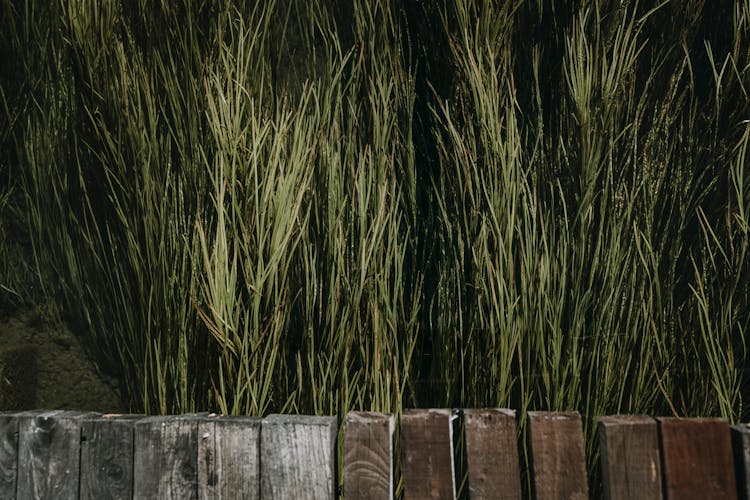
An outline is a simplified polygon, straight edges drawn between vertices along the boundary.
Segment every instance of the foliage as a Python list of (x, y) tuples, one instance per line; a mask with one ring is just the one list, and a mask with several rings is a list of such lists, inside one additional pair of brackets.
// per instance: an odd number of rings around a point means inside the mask
[(226, 413), (258, 414), (285, 411), (325, 414), (361, 409), (401, 412), (401, 408), (427, 406), (576, 410), (589, 417), (617, 412), (749, 418), (746, 332), (750, 326), (749, 212), (750, 8), (746, 2), (680, 2), (511, 0), (401, 3), (391, 0), (240, 2), (226, 0), (159, 2), (1, 0), (0, 54), (12, 67), (0, 79), (0, 228), (31, 246), (33, 258), (19, 262), (19, 247), (7, 237), (0, 241), (0, 298), (10, 301), (30, 278), (60, 303), (102, 365), (118, 376), (133, 410), (163, 413), (216, 409)]

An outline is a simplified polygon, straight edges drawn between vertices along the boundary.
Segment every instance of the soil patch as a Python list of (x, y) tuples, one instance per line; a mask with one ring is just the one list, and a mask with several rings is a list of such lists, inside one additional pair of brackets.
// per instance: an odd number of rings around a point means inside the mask
[[(116, 381), (100, 373), (93, 362), (86, 354), (79, 339), (59, 320), (51, 320), (34, 309), (18, 309), (8, 316), (0, 316), (0, 354), (4, 354), (6, 370), (0, 367), (0, 405), (9, 406), (0, 410), (30, 409), (10, 406), (21, 406), (42, 409), (86, 410), (112, 413), (125, 411)], [(33, 357), (33, 361), (24, 361), (19, 358), (20, 354)]]

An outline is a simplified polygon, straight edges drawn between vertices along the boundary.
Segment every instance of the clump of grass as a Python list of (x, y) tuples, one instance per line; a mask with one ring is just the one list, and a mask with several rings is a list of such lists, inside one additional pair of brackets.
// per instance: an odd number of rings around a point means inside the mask
[[(242, 22), (228, 26), (233, 43), (224, 46), (216, 68), (206, 80), (208, 121), (216, 149), (205, 155), (211, 175), (213, 212), (209, 224), (197, 221), (201, 244), (203, 276), (201, 297), (205, 298), (207, 311), (198, 310), (220, 348), (218, 372), (215, 378), (216, 401), (224, 413), (264, 414), (271, 408), (287, 408), (290, 395), (285, 392), (289, 383), (279, 372), (284, 365), (293, 303), (297, 299), (293, 290), (294, 266), (299, 259), (299, 246), (308, 220), (312, 162), (317, 117), (311, 103), (312, 90), (304, 89), (299, 103), (292, 105), (282, 101), (275, 109), (264, 92), (263, 67), (258, 67), (259, 55), (266, 47), (265, 30), (251, 27), (267, 25), (268, 19), (260, 19), (246, 27)], [(273, 6), (268, 6), (256, 14), (262, 18), (272, 14)]]
[(174, 53), (180, 35), (160, 53), (139, 47), (123, 21), (119, 3), (112, 2), (74, 2), (50, 16), (58, 37), (52, 53), (57, 55), (54, 70), (40, 83), (45, 92), (25, 130), (23, 158), (27, 215), (36, 257), (50, 293), (58, 294), (69, 314), (87, 334), (89, 348), (108, 370), (119, 375), (124, 393), (134, 407), (148, 412), (191, 411), (198, 399), (203, 406), (208, 389), (202, 375), (208, 339), (198, 326), (189, 299), (195, 286), (197, 271), (190, 256), (198, 251), (194, 223), (205, 181), (197, 153), (202, 133), (196, 107), (201, 97), (197, 86), (177, 84), (184, 75), (189, 83), (194, 78), (187, 68), (198, 66), (191, 52)]
[[(733, 303), (746, 300), (743, 234), (734, 207), (739, 177), (732, 169), (744, 170), (745, 124), (722, 103), (725, 91), (747, 106), (742, 75), (730, 52), (719, 66), (710, 44), (698, 53), (685, 41), (698, 33), (701, 5), (677, 16), (683, 38), (647, 36), (675, 7), (666, 3), (652, 10), (634, 3), (615, 9), (605, 2), (556, 11), (557, 30), (544, 35), (547, 5), (508, 1), (495, 5), (465, 1), (443, 12), (456, 74), (454, 93), (436, 98), (438, 172), (436, 199), (441, 210), (441, 283), (433, 300), (439, 340), (434, 373), (441, 378), (439, 399), (447, 404), (471, 406), (508, 406), (521, 409), (576, 409), (589, 416), (620, 412), (719, 415), (734, 421), (743, 411), (740, 380), (745, 357), (744, 336), (749, 316)], [(708, 92), (698, 84), (694, 73), (699, 65), (714, 78), (715, 91)], [(587, 428), (590, 456), (594, 458), (592, 428)], [(516, 37), (520, 26), (539, 36)], [(717, 130), (726, 122), (737, 124), (732, 132)], [(745, 18), (737, 11), (735, 24)], [(705, 215), (709, 204), (714, 216)]]

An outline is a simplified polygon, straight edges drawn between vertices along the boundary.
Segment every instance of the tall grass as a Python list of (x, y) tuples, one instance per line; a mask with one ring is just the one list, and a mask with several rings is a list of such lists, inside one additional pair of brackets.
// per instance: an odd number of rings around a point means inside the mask
[[(560, 41), (513, 38), (518, 25), (538, 34), (544, 29), (547, 6), (508, 2), (497, 5), (460, 1), (446, 23), (457, 80), (453, 94), (437, 102), (439, 178), (436, 197), (441, 210), (443, 255), (440, 290), (435, 299), (442, 361), (436, 364), (446, 404), (544, 409), (576, 409), (589, 416), (616, 412), (722, 416), (734, 421), (743, 415), (741, 379), (746, 357), (747, 285), (745, 216), (732, 205), (747, 197), (737, 172), (746, 168), (747, 122), (728, 101), (747, 109), (747, 51), (736, 42), (720, 63), (709, 41), (697, 50), (689, 45), (698, 32), (702, 4), (685, 13), (667, 2), (651, 10), (634, 2), (615, 10), (602, 1), (556, 13), (558, 22), (567, 22)], [(675, 39), (654, 28), (670, 17), (684, 31)], [(559, 43), (561, 60), (551, 64), (544, 52)], [(735, 9), (734, 23), (745, 22), (746, 9)]]
[[(406, 5), (391, 0), (338, 2), (133, 2), (80, 0), (54, 3), (2, 1), (2, 51), (18, 68), (2, 81), (1, 228), (11, 227), (7, 214), (25, 222), (38, 283), (60, 303), (102, 365), (118, 375), (133, 410), (164, 413), (214, 409), (227, 413), (264, 414), (275, 411), (342, 414), (351, 409), (394, 411), (417, 406), (507, 406), (520, 409), (578, 410), (588, 417), (614, 412), (722, 416), (733, 421), (747, 418), (748, 373), (745, 337), (750, 321), (748, 258), (750, 9), (746, 2), (666, 2), (435, 1)], [(0, 242), (0, 294), (23, 286), (9, 244)], [(591, 426), (586, 424), (590, 455), (594, 459)]]

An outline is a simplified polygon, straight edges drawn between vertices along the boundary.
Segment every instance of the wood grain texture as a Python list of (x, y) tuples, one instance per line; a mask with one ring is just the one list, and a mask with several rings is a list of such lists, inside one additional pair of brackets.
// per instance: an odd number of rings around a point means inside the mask
[(263, 420), (261, 430), (261, 498), (270, 500), (315, 499), (335, 499), (335, 480), (336, 461), (335, 454), (337, 430), (337, 417), (296, 416), (288, 415), (271, 415)]
[(564, 413), (542, 412), (528, 412), (530, 441), (531, 446), (533, 486), (537, 500), (556, 500), (560, 499), (577, 500), (588, 500), (588, 490), (581, 416), (576, 412)]
[(134, 439), (134, 498), (143, 499), (195, 499), (197, 495), (198, 424), (200, 417), (192, 416), (166, 416), (164, 417), (147, 417), (136, 422)]
[(750, 500), (750, 429), (747, 424), (742, 424), (731, 427), (732, 444), (738, 493), (739, 500)]
[(198, 498), (203, 499), (229, 500), (236, 499), (257, 500), (260, 496), (260, 443), (261, 419), (250, 417), (216, 417), (201, 419), (198, 428), (199, 439), (198, 446)]
[(403, 466), (404, 500), (428, 499), (455, 499), (454, 460), (452, 430), (453, 411), (446, 409), (432, 409), (428, 410), (405, 410), (401, 418), (401, 425), (404, 461)]
[(79, 478), (80, 464), (79, 457), (81, 420), (92, 415), (78, 412), (52, 411), (33, 414), (25, 414), (19, 418), (18, 469), (17, 499), (56, 499), (79, 498)]
[(393, 447), (394, 417), (390, 414), (367, 412), (351, 412), (346, 416), (344, 430), (344, 497), (348, 499), (393, 499)]
[(144, 416), (134, 415), (106, 415), (96, 418), (85, 419), (81, 423), (81, 459), (80, 482), (80, 498), (87, 500), (129, 499), (133, 498), (134, 431), (136, 422)]
[(604, 416), (598, 419), (598, 436), (602, 474), (604, 498), (611, 500), (623, 500), (627, 499), (638, 500), (662, 500), (661, 462), (659, 448), (659, 439), (657, 422), (652, 418), (644, 416), (623, 416)]
[(15, 499), (16, 491), (18, 450), (18, 415), (13, 413), (0, 413), (0, 498), (5, 499)]
[(515, 410), (499, 409), (464, 410), (464, 420), (470, 497), (474, 500), (481, 499), (518, 500), (522, 499), (518, 453), (516, 417)]
[(736, 499), (737, 495), (729, 425), (726, 421), (720, 419), (682, 418), (658, 418), (661, 444), (664, 479), (664, 488), (667, 500), (678, 499), (682, 500), (699, 499)]

